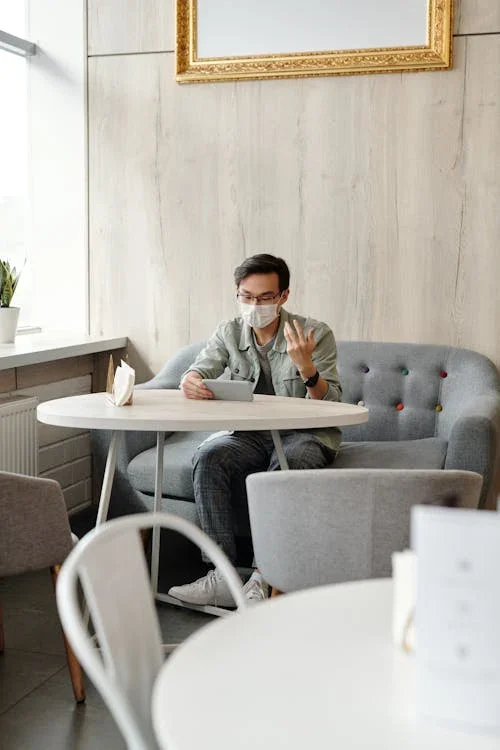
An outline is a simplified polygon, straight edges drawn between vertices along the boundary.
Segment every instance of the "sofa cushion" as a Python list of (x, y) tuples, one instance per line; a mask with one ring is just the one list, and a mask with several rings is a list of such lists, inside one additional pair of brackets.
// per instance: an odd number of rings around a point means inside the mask
[[(163, 486), (162, 495), (170, 497), (194, 500), (192, 480), (192, 458), (196, 449), (212, 432), (176, 432), (168, 436), (165, 441), (163, 473)], [(134, 488), (138, 491), (153, 495), (155, 488), (156, 446), (140, 453), (130, 461), (127, 471), (130, 480)]]
[[(177, 498), (170, 498), (163, 496), (160, 505), (160, 510), (183, 518), (193, 524), (199, 526), (198, 510), (196, 504), (192, 501), (184, 500)], [(147, 510), (151, 512), (154, 510), (154, 497), (147, 493), (141, 493), (141, 497)]]
[[(350, 443), (342, 443), (333, 468), (440, 469), (444, 467), (447, 447), (447, 441), (437, 438), (402, 441), (381, 441)], [(209, 436), (212, 432), (177, 432), (166, 438), (164, 451), (163, 484), (162, 494), (167, 497), (194, 500), (192, 480), (192, 458), (198, 445)], [(129, 462), (128, 473), (131, 483), (136, 490), (150, 495), (154, 494), (156, 455), (156, 447), (145, 450)]]
[(373, 468), (396, 469), (440, 469), (444, 468), (448, 442), (440, 438), (427, 438), (423, 439), (399, 441), (347, 442), (342, 444), (335, 460), (334, 468)]

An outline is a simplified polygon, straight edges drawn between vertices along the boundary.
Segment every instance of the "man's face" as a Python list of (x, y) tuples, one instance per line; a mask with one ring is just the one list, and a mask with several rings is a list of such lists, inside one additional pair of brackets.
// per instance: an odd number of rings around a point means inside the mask
[(237, 293), (239, 301), (249, 304), (273, 304), (279, 302), (283, 305), (288, 297), (289, 289), (285, 290), (280, 295), (279, 284), (279, 278), (277, 273), (272, 272), (267, 274), (252, 274), (242, 280), (238, 288)]

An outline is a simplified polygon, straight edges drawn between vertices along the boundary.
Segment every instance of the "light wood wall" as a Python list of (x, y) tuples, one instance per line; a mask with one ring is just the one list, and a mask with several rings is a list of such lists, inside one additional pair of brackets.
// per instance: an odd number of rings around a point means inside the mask
[(235, 315), (232, 269), (246, 256), (263, 250), (286, 257), (293, 269), (289, 310), (306, 313), (329, 322), (338, 338), (441, 343), (464, 346), (487, 354), (500, 366), (500, 178), (500, 3), (496, 0), (463, 0), (455, 6), (454, 69), (443, 72), (274, 80), (180, 86), (174, 82), (174, 17), (172, 0), (88, 0), (89, 36), (89, 193), (92, 332), (108, 335), (126, 331), (131, 342), (130, 355), (141, 381), (157, 370), (180, 345), (207, 337), (219, 320)]

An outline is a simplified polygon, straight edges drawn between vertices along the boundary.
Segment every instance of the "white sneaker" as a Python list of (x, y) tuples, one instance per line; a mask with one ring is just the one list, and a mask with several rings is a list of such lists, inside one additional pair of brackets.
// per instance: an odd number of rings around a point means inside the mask
[(189, 584), (171, 587), (167, 594), (189, 604), (202, 605), (209, 605), (227, 608), (233, 608), (236, 606), (233, 597), (225, 580), (217, 569), (209, 571), (206, 575)]
[(248, 604), (253, 605), (266, 600), (269, 596), (269, 586), (261, 577), (253, 576), (247, 581), (243, 587), (243, 592)]

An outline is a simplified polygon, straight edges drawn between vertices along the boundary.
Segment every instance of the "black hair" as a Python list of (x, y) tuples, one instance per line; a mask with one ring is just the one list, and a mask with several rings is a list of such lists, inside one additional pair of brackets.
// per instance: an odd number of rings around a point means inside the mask
[(244, 279), (253, 274), (260, 274), (277, 273), (279, 280), (279, 291), (282, 292), (289, 288), (290, 278), (290, 272), (287, 263), (282, 259), (270, 254), (263, 253), (254, 255), (244, 260), (242, 264), (237, 267), (234, 272), (234, 279), (237, 288)]

